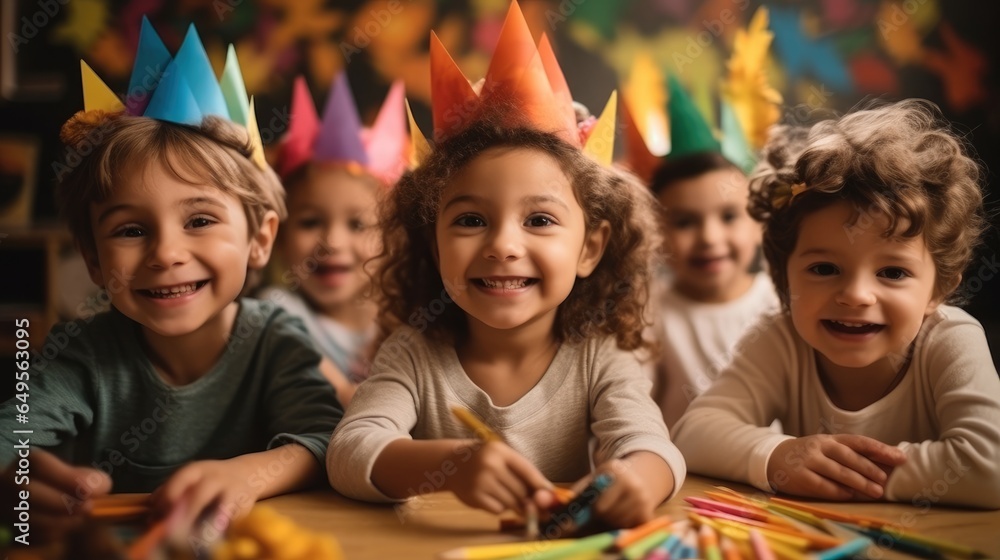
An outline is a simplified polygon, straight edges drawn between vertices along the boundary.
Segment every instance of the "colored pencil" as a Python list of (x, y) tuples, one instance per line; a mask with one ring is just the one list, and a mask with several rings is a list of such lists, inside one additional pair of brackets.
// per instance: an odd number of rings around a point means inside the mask
[(762, 534), (756, 531), (756, 529), (751, 529), (749, 532), (749, 539), (757, 560), (776, 560), (767, 541)]
[(503, 442), (503, 438), (484, 423), (471, 411), (463, 407), (455, 406), (451, 409), (453, 414), (459, 421), (473, 432), (480, 441), (487, 442)]
[(618, 535), (619, 531), (610, 531), (575, 540), (572, 544), (550, 550), (544, 550), (519, 556), (520, 560), (552, 560), (570, 558), (587, 552), (600, 551), (613, 546), (614, 542)]
[(704, 524), (699, 528), (699, 539), (700, 549), (702, 556), (705, 560), (722, 560), (722, 554), (719, 546), (718, 537), (715, 531), (710, 525)]
[(942, 560), (946, 557), (940, 550), (926, 546), (922, 544), (898, 538), (882, 530), (852, 525), (843, 525), (851, 529), (877, 543), (880, 548), (886, 548), (898, 551), (915, 557), (933, 560)]
[[(540, 529), (540, 534), (544, 538), (560, 537), (565, 530), (576, 530), (590, 522), (592, 516), (593, 506), (603, 492), (613, 484), (614, 479), (610, 474), (602, 473), (596, 475), (590, 484), (583, 490), (569, 503), (551, 512), (550, 520)], [(568, 519), (572, 522), (573, 527), (564, 527), (562, 523)]]
[(119, 506), (113, 505), (105, 505), (98, 507), (94, 507), (89, 513), (89, 517), (96, 519), (107, 520), (107, 521), (131, 519), (144, 516), (149, 514), (150, 510), (148, 506), (140, 505), (123, 505)]
[(663, 543), (672, 535), (660, 528), (627, 546), (621, 550), (621, 556), (626, 560), (636, 560), (644, 558), (646, 555)]
[(711, 519), (694, 512), (689, 512), (689, 516), (695, 521), (700, 524), (708, 524), (718, 531), (723, 527), (729, 527), (737, 531), (748, 533), (751, 531), (756, 531), (760, 533), (770, 541), (782, 544), (790, 548), (798, 550), (806, 550), (809, 546), (809, 541), (802, 537), (781, 533), (768, 528), (756, 527), (750, 527), (744, 524), (721, 519)]
[(718, 501), (694, 497), (688, 497), (684, 500), (694, 506), (699, 508), (716, 510), (722, 512), (736, 516), (761, 521), (767, 521), (769, 515), (758, 510), (733, 505)]
[(653, 519), (632, 529), (622, 532), (615, 543), (615, 547), (620, 550), (636, 542), (658, 530), (664, 529), (670, 526), (672, 522), (669, 516), (664, 515)]
[(771, 524), (730, 515), (723, 512), (708, 510), (693, 509), (695, 512), (706, 517), (729, 521), (751, 527), (783, 533), (792, 536), (802, 538), (807, 540), (809, 544), (808, 548), (817, 549), (823, 549), (837, 546), (843, 543), (843, 539), (839, 539), (828, 535), (817, 532), (806, 532), (783, 525)]
[(864, 551), (872, 544), (869, 539), (862, 537), (838, 546), (815, 554), (815, 560), (840, 560), (845, 558), (849, 558)]
[[(483, 422), (470, 410), (466, 408), (454, 405), (451, 409), (454, 416), (475, 434), (478, 439), (484, 442), (504, 442), (504, 438)], [(529, 495), (529, 502), (525, 507), (526, 515), (525, 535), (527, 539), (532, 540), (537, 539), (540, 533), (537, 508), (530, 502), (531, 498)]]
[(885, 533), (899, 540), (906, 541), (927, 546), (927, 547), (965, 558), (987, 558), (985, 554), (970, 547), (936, 538), (918, 535), (902, 531), (889, 526), (884, 526), (879, 529)]
[(724, 560), (742, 560), (743, 558), (741, 553), (734, 541), (726, 537), (720, 537), (720, 546)]
[(439, 554), (439, 558), (446, 560), (494, 560), (560, 548), (576, 543), (577, 539), (557, 539), (559, 540), (524, 542), (508, 543), (457, 548)]
[(781, 498), (773, 497), (770, 502), (807, 512), (821, 518), (837, 521), (843, 521), (857, 525), (879, 527), (891, 525), (891, 522), (879, 518), (850, 514), (846, 514), (814, 505)]

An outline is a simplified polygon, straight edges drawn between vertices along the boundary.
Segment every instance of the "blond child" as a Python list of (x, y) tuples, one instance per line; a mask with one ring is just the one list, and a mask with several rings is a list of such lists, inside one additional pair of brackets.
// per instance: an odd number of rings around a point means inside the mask
[[(328, 454), (331, 485), (347, 496), (370, 501), (393, 501), (432, 491), (451, 491), (465, 504), (496, 513), (551, 505), (551, 481), (585, 484), (598, 472), (611, 474), (616, 482), (595, 502), (595, 514), (615, 526), (632, 526), (652, 517), (654, 509), (681, 486), (686, 469), (649, 394), (650, 386), (631, 350), (641, 347), (648, 282), (659, 244), (652, 197), (638, 182), (601, 166), (584, 153), (568, 93), (546, 96), (551, 84), (565, 83), (546, 43), (539, 47), (546, 72), (537, 83), (511, 79), (504, 72), (519, 73), (539, 55), (520, 47), (532, 38), (513, 3), (480, 95), (474, 91), (437, 41), (432, 41), (432, 70), (438, 85), (433, 102), (437, 145), (420, 167), (402, 177), (383, 210), (385, 265), (377, 277), (386, 300), (380, 318), (390, 335), (380, 347), (369, 379), (360, 386), (341, 429), (334, 434)], [(455, 406), (468, 408), (504, 439), (479, 445), (451, 411)], [(466, 95), (468, 119), (454, 118), (454, 95)], [(614, 130), (608, 123), (598, 122), (592, 130)]]
[[(112, 311), (56, 326), (47, 344), (58, 344), (58, 352), (36, 357), (31, 372), (30, 485), (20, 491), (30, 493), (33, 536), (54, 536), (84, 520), (94, 497), (114, 492), (153, 492), (150, 503), (158, 514), (179, 509), (182, 528), (211, 511), (229, 518), (249, 508), (256, 500), (297, 489), (323, 479), (323, 459), (330, 434), (343, 412), (318, 369), (320, 359), (299, 322), (272, 304), (241, 298), (250, 273), (266, 265), (284, 205), (278, 177), (264, 164), (260, 147), (245, 127), (190, 105), (177, 106), (177, 94), (195, 54), (204, 64), (219, 101), (223, 98), (193, 27), (177, 55), (154, 63), (137, 58), (136, 68), (167, 67), (143, 109), (133, 109), (134, 92), (130, 92), (128, 112), (110, 95), (104, 109), (90, 109), (93, 88), (85, 90), (89, 110), (77, 114), (63, 128), (63, 139), (72, 151), (88, 146), (89, 155), (63, 177), (57, 192), (60, 208), (86, 261), (91, 280), (106, 290)], [(12, 430), (4, 426), (4, 465), (13, 459)], [(14, 400), (0, 405), (5, 423), (14, 417)], [(140, 42), (159, 41), (147, 21)], [(224, 104), (211, 108), (214, 114), (229, 115)]]
[[(793, 129), (778, 129), (765, 150), (765, 160), (752, 178), (751, 214), (765, 222), (764, 249), (784, 309), (741, 340), (735, 359), (713, 386), (694, 402), (676, 426), (675, 439), (695, 472), (745, 482), (764, 490), (823, 499), (906, 501), (925, 508), (937, 502), (991, 508), (1000, 508), (1000, 385), (981, 324), (964, 311), (945, 303), (953, 300), (985, 225), (979, 170), (932, 104), (916, 99), (851, 113), (816, 125), (805, 136)], [(775, 434), (766, 427), (779, 418), (786, 434)]]

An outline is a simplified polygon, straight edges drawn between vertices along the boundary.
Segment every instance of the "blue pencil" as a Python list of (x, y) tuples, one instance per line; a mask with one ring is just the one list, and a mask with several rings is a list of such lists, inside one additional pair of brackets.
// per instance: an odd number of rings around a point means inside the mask
[(860, 553), (869, 547), (872, 543), (868, 538), (860, 537), (836, 547), (815, 553), (815, 560), (837, 560), (845, 558), (849, 558), (856, 554)]

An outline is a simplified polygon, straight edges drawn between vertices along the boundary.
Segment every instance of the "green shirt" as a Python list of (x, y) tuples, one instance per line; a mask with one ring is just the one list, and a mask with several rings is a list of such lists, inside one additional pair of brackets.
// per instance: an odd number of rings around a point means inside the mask
[[(140, 326), (116, 310), (54, 327), (31, 367), (28, 423), (15, 424), (17, 398), (0, 404), (0, 464), (12, 462), (18, 439), (30, 438), (30, 445), (47, 448), (70, 463), (102, 469), (112, 477), (114, 492), (146, 492), (154, 490), (178, 468), (193, 460), (226, 459), (295, 442), (309, 449), (323, 466), (329, 437), (344, 413), (333, 389), (317, 369), (320, 359), (300, 321), (270, 303), (243, 298), (227, 347), (213, 368), (197, 381), (184, 386), (169, 386), (159, 377), (144, 351)], [(33, 430), (32, 434), (13, 434), (20, 429)]]

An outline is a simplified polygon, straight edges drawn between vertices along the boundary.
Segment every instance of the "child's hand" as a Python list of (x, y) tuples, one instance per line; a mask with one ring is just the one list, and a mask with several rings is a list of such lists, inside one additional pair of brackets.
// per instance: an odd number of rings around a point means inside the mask
[(525, 504), (530, 500), (534, 500), (538, 491), (552, 488), (552, 483), (547, 480), (537, 468), (521, 455), (502, 442), (490, 442), (481, 445), (467, 462), (450, 479), (449, 489), (465, 504), (497, 514), (507, 510), (523, 513)]
[(662, 496), (653, 496), (649, 490), (650, 484), (642, 480), (633, 465), (624, 460), (615, 459), (602, 464), (595, 472), (576, 483), (573, 488), (574, 493), (579, 493), (600, 473), (608, 473), (613, 479), (613, 483), (600, 496), (594, 504), (593, 515), (613, 527), (633, 527), (650, 520), (654, 517), (654, 512), (662, 500)]
[[(178, 470), (152, 494), (151, 501), (156, 512), (164, 516), (174, 513), (178, 515), (176, 527), (179, 532), (189, 532), (205, 514), (215, 515), (209, 520), (218, 531), (224, 530), (230, 520), (248, 512), (258, 498), (258, 492), (250, 483), (251, 476), (235, 466), (231, 461), (217, 460), (206, 460), (191, 463)], [(178, 514), (174, 510), (179, 507), (184, 510)]]
[[(84, 522), (93, 506), (92, 498), (106, 495), (110, 492), (112, 484), (107, 474), (97, 469), (71, 466), (50, 453), (38, 448), (31, 448), (29, 480), (28, 486), (16, 484), (18, 466), (16, 460), (3, 472), (0, 487), (6, 503), (16, 505), (21, 502), (20, 493), (23, 489), (29, 492), (28, 499), (30, 506), (30, 524), (33, 543), (36, 536), (43, 542), (56, 540), (65, 533), (74, 529)], [(14, 513), (10, 508), (6, 508), (5, 517)], [(12, 522), (19, 522), (15, 517)]]
[(892, 469), (904, 463), (907, 457), (902, 450), (866, 436), (846, 434), (829, 435), (819, 434), (784, 441), (776, 447), (768, 462), (767, 475), (777, 491), (795, 495), (834, 500), (849, 500), (864, 497), (880, 499), (884, 492), (884, 485)]

